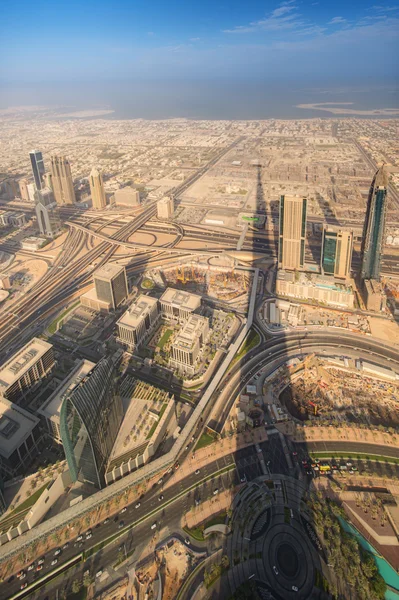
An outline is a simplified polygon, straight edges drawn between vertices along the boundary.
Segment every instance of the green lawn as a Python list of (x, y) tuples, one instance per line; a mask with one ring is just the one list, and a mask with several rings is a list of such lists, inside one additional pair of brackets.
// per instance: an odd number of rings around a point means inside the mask
[(184, 531), (193, 538), (198, 541), (204, 541), (204, 536), (201, 528), (199, 527), (193, 528), (191, 529), (187, 527), (183, 527)]
[(368, 460), (378, 462), (390, 463), (399, 464), (399, 458), (386, 456), (376, 455), (368, 453), (352, 452), (311, 452), (310, 455), (311, 458), (342, 458), (344, 459), (349, 458), (353, 458), (359, 460)]
[(48, 330), (50, 334), (53, 334), (57, 331), (58, 325), (65, 317), (68, 313), (76, 307), (80, 302), (80, 300), (79, 300), (73, 304), (64, 311), (49, 325)]
[(251, 329), (249, 333), (245, 339), (239, 351), (231, 362), (231, 367), (238, 361), (246, 354), (252, 349), (260, 343), (260, 336), (255, 330)]
[(38, 499), (47, 487), (48, 486), (50, 482), (47, 482), (46, 484), (34, 491), (30, 497), (29, 497), (11, 512), (8, 516), (10, 516), (14, 514), (16, 514), (31, 507)]
[(173, 330), (169, 329), (167, 329), (163, 334), (157, 345), (160, 349), (161, 351), (167, 342), (173, 333)]
[(149, 439), (153, 434), (163, 415), (167, 407), (167, 406), (166, 402), (162, 407), (160, 411), (158, 420), (154, 422), (148, 433), (146, 437), (146, 439)]
[(194, 451), (198, 450), (211, 444), (215, 441), (215, 438), (209, 434), (205, 432), (201, 435), (201, 436), (195, 447)]

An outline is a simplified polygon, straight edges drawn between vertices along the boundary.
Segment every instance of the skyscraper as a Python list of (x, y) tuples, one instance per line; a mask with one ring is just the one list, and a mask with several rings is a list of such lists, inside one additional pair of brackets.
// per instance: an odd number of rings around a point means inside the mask
[(383, 165), (376, 173), (374, 177), (369, 191), (361, 248), (361, 279), (372, 279), (379, 280), (380, 276), (382, 251), (383, 247), (386, 217), (387, 207), (387, 192), (388, 180), (386, 170)]
[(157, 202), (157, 214), (158, 218), (168, 220), (172, 218), (174, 213), (174, 198), (170, 196), (166, 196)]
[(42, 154), (39, 150), (34, 150), (29, 153), (35, 185), (37, 190), (41, 190), (43, 185), (43, 178), (45, 171), (44, 163)]
[(105, 472), (123, 417), (123, 407), (121, 398), (118, 392), (116, 366), (111, 358), (107, 357), (101, 360), (93, 369), (65, 398), (61, 407), (60, 420), (60, 431), (66, 457), (72, 480), (89, 483), (100, 489), (105, 486)]
[(304, 268), (306, 227), (307, 209), (307, 199), (299, 196), (286, 196), (282, 195), (280, 198), (279, 217), (279, 233), (278, 266), (279, 268), (291, 270)]
[(107, 302), (115, 310), (128, 295), (128, 287), (125, 267), (119, 265), (108, 263), (99, 269), (94, 274), (94, 283), (97, 297), (100, 301)]
[(102, 174), (95, 168), (93, 168), (90, 174), (89, 178), (91, 195), (92, 199), (92, 204), (93, 208), (98, 210), (106, 208), (106, 197), (104, 189), (103, 184)]
[(75, 195), (70, 165), (68, 159), (63, 156), (51, 156), (51, 164), (50, 168), (52, 179), (52, 185), (55, 198), (58, 205), (73, 205), (75, 201)]
[(326, 225), (323, 229), (323, 234), (321, 258), (321, 266), (322, 274), (333, 275), (336, 277), (345, 279), (349, 278), (352, 258), (353, 244), (353, 232), (338, 229), (334, 229)]
[(61, 228), (61, 223), (57, 206), (53, 193), (49, 188), (43, 188), (40, 190), (35, 190), (35, 210), (38, 223), (41, 234), (47, 237), (54, 237)]

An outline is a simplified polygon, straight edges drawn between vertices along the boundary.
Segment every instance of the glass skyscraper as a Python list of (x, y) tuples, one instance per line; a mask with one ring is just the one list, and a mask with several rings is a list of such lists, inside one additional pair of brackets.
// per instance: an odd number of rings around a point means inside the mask
[(353, 246), (353, 235), (352, 231), (339, 230), (326, 226), (323, 229), (323, 233), (321, 257), (321, 268), (322, 274), (332, 275), (336, 277), (347, 279), (350, 275)]
[(41, 190), (43, 185), (43, 178), (45, 171), (44, 163), (42, 154), (39, 150), (34, 150), (29, 153), (35, 185), (37, 190)]
[(123, 407), (116, 381), (116, 366), (111, 358), (103, 358), (93, 369), (65, 398), (62, 404), (60, 419), (60, 432), (72, 480), (89, 483), (100, 489), (105, 485), (105, 472), (123, 417)]
[(369, 193), (365, 218), (361, 248), (361, 279), (372, 279), (379, 280), (380, 276), (386, 217), (387, 207), (387, 175), (384, 165), (376, 173), (372, 182)]

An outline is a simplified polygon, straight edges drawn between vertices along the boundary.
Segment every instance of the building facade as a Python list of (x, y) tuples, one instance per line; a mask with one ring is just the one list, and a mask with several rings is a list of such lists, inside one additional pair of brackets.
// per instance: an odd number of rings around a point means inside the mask
[(114, 200), (116, 205), (139, 206), (140, 204), (140, 195), (139, 191), (133, 188), (129, 187), (125, 187), (115, 191)]
[(323, 230), (321, 258), (321, 271), (323, 275), (332, 275), (338, 278), (347, 279), (350, 277), (350, 272), (352, 259), (353, 245), (353, 231), (338, 230), (328, 227), (324, 227)]
[(157, 202), (157, 215), (159, 219), (169, 220), (173, 217), (174, 211), (174, 201), (173, 197), (166, 196)]
[(51, 162), (50, 166), (52, 187), (55, 199), (58, 205), (73, 205), (75, 202), (75, 195), (70, 165), (68, 159), (63, 156), (51, 156)]
[(30, 200), (28, 187), (29, 181), (26, 179), (22, 179), (18, 181), (19, 187), (19, 195), (21, 199), (28, 202)]
[(276, 293), (287, 297), (307, 300), (310, 302), (314, 301), (320, 303), (333, 306), (345, 308), (353, 308), (354, 304), (354, 294), (352, 288), (341, 282), (336, 282), (324, 277), (316, 275), (312, 275), (308, 278), (304, 276), (299, 278), (296, 282), (295, 273), (281, 270), (277, 272), (276, 285)]
[(279, 235), (278, 258), (278, 268), (293, 270), (298, 269), (303, 269), (304, 265), (305, 255), (306, 223), (307, 215), (307, 199), (302, 197), (294, 196), (285, 196), (283, 194), (280, 198), (279, 213)]
[(47, 342), (38, 338), (34, 338), (15, 354), (5, 363), (0, 367), (0, 393), (2, 396), (16, 404), (21, 403), (28, 393), (31, 393), (36, 386), (44, 379), (53, 368), (55, 363), (54, 358), (53, 346)]
[(196, 371), (196, 362), (202, 348), (208, 337), (209, 331), (209, 321), (207, 317), (191, 314), (183, 327), (175, 337), (171, 345), (171, 350), (170, 365), (181, 371), (192, 374)]
[(161, 310), (165, 317), (181, 321), (186, 319), (196, 310), (200, 308), (201, 304), (201, 296), (172, 288), (167, 288), (160, 299)]
[(371, 279), (372, 280), (364, 280), (363, 285), (364, 298), (367, 311), (379, 312), (385, 310), (386, 304), (386, 297), (384, 293), (383, 285), (379, 282)]
[(160, 316), (159, 305), (158, 300), (149, 296), (140, 295), (124, 314), (120, 318), (117, 322), (118, 334), (118, 340), (132, 351), (137, 347), (141, 345), (149, 335), (158, 321)]
[(42, 153), (37, 150), (32, 150), (29, 154), (36, 190), (41, 190), (43, 186), (43, 179), (45, 171), (44, 163)]
[(79, 481), (90, 484), (101, 490), (105, 485), (105, 475), (108, 461), (123, 418), (123, 407), (121, 398), (118, 391), (116, 366), (111, 358), (103, 358), (96, 366), (63, 400), (60, 416), (60, 432), (71, 477), (74, 482)]
[(40, 232), (44, 236), (52, 238), (61, 230), (61, 222), (57, 205), (54, 198), (53, 192), (48, 188), (43, 188), (40, 190), (35, 190), (35, 210)]
[(372, 279), (379, 280), (380, 276), (382, 255), (386, 221), (387, 205), (387, 194), (388, 180), (386, 171), (384, 165), (376, 173), (374, 177), (369, 191), (361, 248), (361, 268), (360, 275), (362, 280), (367, 279)]
[(103, 180), (101, 172), (95, 168), (93, 168), (90, 174), (89, 179), (90, 189), (93, 209), (100, 210), (106, 208), (106, 196), (103, 184)]
[(115, 309), (127, 298), (128, 292), (128, 286), (125, 267), (110, 263), (108, 263), (94, 273), (94, 284), (98, 300), (109, 303), (112, 308)]

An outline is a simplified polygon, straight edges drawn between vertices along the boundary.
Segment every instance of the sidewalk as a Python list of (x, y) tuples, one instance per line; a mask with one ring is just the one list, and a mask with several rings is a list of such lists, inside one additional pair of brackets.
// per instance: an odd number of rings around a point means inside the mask
[(359, 442), (380, 445), (385, 445), (399, 448), (399, 437), (388, 433), (374, 430), (344, 427), (339, 428), (331, 427), (314, 427), (314, 426), (303, 428), (295, 426), (292, 422), (276, 424), (276, 428), (285, 434), (290, 436), (294, 442), (333, 441), (340, 441)]
[(230, 490), (226, 490), (214, 497), (201, 503), (198, 507), (194, 507), (182, 517), (182, 527), (194, 528), (201, 523), (208, 520), (218, 513), (224, 510), (228, 510), (230, 508), (232, 501), (238, 490), (239, 485), (235, 488)]

